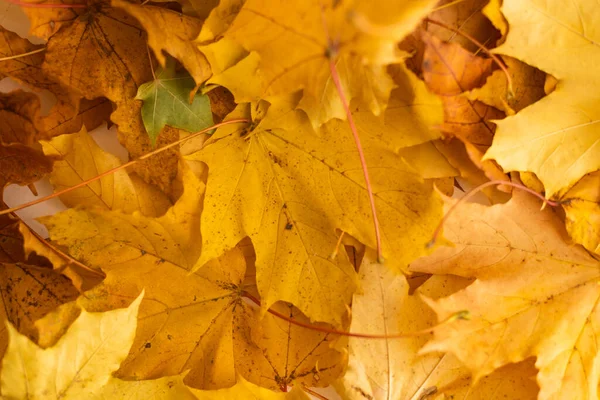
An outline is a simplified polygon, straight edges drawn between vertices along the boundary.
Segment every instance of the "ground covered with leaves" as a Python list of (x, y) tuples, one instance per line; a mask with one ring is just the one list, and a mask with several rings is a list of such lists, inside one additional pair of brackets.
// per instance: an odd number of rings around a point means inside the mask
[[(9, 1), (20, 5), (31, 21), (31, 34), (47, 41), (37, 45), (0, 26), (0, 78), (9, 78), (30, 89), (0, 93), (0, 184), (30, 185), (46, 177), (68, 210), (40, 218), (50, 237), (39, 236), (14, 213), (30, 204), (10, 208), (0, 201), (0, 394), (6, 399), (307, 399), (309, 395), (328, 399), (315, 388), (333, 386), (342, 399), (597, 399), (600, 374), (600, 41), (600, 6), (593, 0), (193, 0), (163, 1), (52, 0), (35, 2)], [(125, 164), (99, 146), (88, 132), (106, 123), (114, 127), (131, 160)], [(51, 92), (57, 100), (48, 113), (41, 113), (39, 90)], [(455, 200), (477, 186), (481, 201)]]

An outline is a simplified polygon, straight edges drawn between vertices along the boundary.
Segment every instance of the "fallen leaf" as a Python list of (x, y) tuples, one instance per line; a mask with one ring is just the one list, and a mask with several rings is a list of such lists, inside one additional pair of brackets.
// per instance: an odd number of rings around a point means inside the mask
[(596, 30), (588, 31), (585, 27), (600, 16), (600, 10), (591, 2), (580, 1), (568, 4), (558, 1), (526, 0), (504, 0), (502, 11), (510, 26), (506, 40), (495, 52), (513, 57), (550, 74), (559, 80), (554, 92), (514, 116), (497, 122), (498, 129), (492, 146), (486, 154), (486, 159), (495, 159), (505, 171), (533, 171), (543, 183), (546, 190), (546, 196), (550, 198), (562, 189), (569, 187), (586, 174), (600, 169), (600, 131), (598, 127), (598, 97), (595, 89), (600, 83), (599, 78), (595, 71), (599, 54), (597, 43), (600, 39)]
[[(141, 114), (142, 102), (132, 98), (131, 100), (121, 103), (111, 115), (111, 119), (118, 127), (118, 140), (129, 152), (130, 158), (136, 159), (158, 148), (171, 143), (179, 138), (179, 129), (165, 127), (153, 146), (149, 136), (145, 129)], [(157, 187), (165, 193), (170, 194), (172, 190), (172, 184), (177, 174), (177, 168), (179, 156), (178, 148), (172, 148), (133, 165), (132, 170), (145, 181)]]
[(134, 97), (139, 85), (149, 80), (151, 76), (149, 60), (141, 55), (146, 54), (146, 40), (144, 30), (136, 23), (135, 19), (122, 10), (110, 6), (109, 2), (102, 0), (93, 0), (88, 6), (82, 17), (74, 18), (49, 39), (43, 65), (43, 69), (49, 76), (74, 89), (83, 97), (90, 99), (105, 97), (117, 104)]
[[(303, 88), (303, 99), (298, 106), (307, 112), (313, 125), (317, 127), (332, 118), (346, 119), (346, 115), (334, 84), (331, 80), (330, 59), (334, 61), (340, 76), (341, 85), (347, 99), (378, 115), (385, 109), (393, 83), (385, 72), (385, 66), (407, 56), (394, 46), (415, 27), (418, 22), (434, 5), (435, 1), (424, 1), (417, 4), (406, 2), (380, 2), (373, 4), (342, 2), (328, 2), (324, 4), (314, 1), (291, 3), (278, 0), (247, 0), (223, 36), (241, 44), (246, 50), (256, 52), (259, 57), (262, 82), (257, 84), (254, 100), (293, 92)], [(246, 80), (251, 77), (239, 75), (237, 79)]]
[(185, 72), (176, 73), (174, 62), (169, 62), (167, 66), (158, 70), (155, 79), (140, 86), (136, 98), (143, 101), (141, 112), (146, 130), (153, 144), (155, 144), (160, 132), (166, 125), (188, 131), (193, 133), (213, 125), (212, 114), (208, 95), (196, 94), (190, 99), (190, 93), (194, 91), (195, 83), (191, 76)]
[[(376, 339), (350, 337), (349, 342), (349, 369), (346, 374), (335, 386), (344, 399), (403, 399), (420, 398), (429, 386), (441, 386), (445, 382), (450, 382), (458, 376), (464, 376), (465, 372), (457, 360), (450, 360), (451, 356), (437, 355), (419, 356), (418, 351), (427, 340), (427, 335), (419, 337)], [(360, 268), (360, 280), (363, 293), (354, 295), (352, 309), (352, 322), (350, 332), (370, 335), (392, 335), (402, 332), (415, 332), (435, 325), (435, 315), (417, 295), (408, 296), (409, 286), (405, 276), (394, 272), (387, 266), (376, 262), (377, 255), (368, 249)], [(432, 294), (439, 296), (452, 293), (465, 286), (467, 279), (435, 277), (416, 290), (423, 294)]]
[[(47, 8), (23, 7), (22, 9), (29, 18), (31, 24), (29, 34), (43, 39), (47, 40), (57, 32), (65, 25), (69, 24), (74, 20), (80, 17), (84, 18), (88, 14), (89, 10), (85, 8), (69, 8), (55, 7)], [(52, 0), (49, 4), (65, 5), (82, 4), (81, 2), (72, 0)]]
[(79, 293), (69, 280), (46, 266), (32, 265), (21, 262), (12, 263), (1, 260), (0, 265), (0, 318), (0, 357), (2, 357), (8, 344), (8, 338), (9, 332), (6, 321), (10, 322), (16, 331), (32, 340), (36, 340), (38, 335), (34, 322), (43, 317), (55, 308), (67, 302), (75, 300)]
[[(600, 263), (594, 259), (581, 247), (568, 244), (562, 222), (550, 209), (540, 211), (540, 202), (529, 194), (515, 191), (511, 200), (506, 204), (487, 207), (475, 204), (466, 204), (457, 208), (445, 226), (445, 236), (455, 246), (440, 248), (430, 256), (415, 261), (409, 268), (414, 271), (478, 278), (469, 287), (450, 296), (430, 303), (441, 321), (464, 309), (469, 312), (469, 320), (455, 319), (435, 329), (435, 338), (423, 348), (422, 352), (441, 351), (453, 353), (472, 371), (475, 381), (506, 364), (535, 356), (540, 390), (539, 399), (596, 398), (599, 374), (593, 366), (599, 354), (594, 344), (598, 336), (594, 328), (600, 319), (597, 303), (600, 293), (598, 282), (600, 275)], [(447, 207), (453, 202), (448, 199)]]
[[(203, 251), (199, 264), (218, 257), (248, 235), (252, 239), (257, 255), (257, 284), (265, 309), (279, 300), (291, 302), (311, 319), (338, 324), (356, 284), (354, 274), (347, 259), (341, 254), (334, 260), (329, 258), (337, 243), (336, 228), (342, 229), (366, 244), (375, 247), (372, 217), (358, 155), (347, 125), (342, 121), (330, 121), (319, 133), (313, 131), (303, 111), (292, 111), (295, 99), (285, 99), (272, 104), (263, 120), (265, 103), (260, 103), (250, 110), (248, 106), (239, 106), (229, 117), (255, 117), (250, 126), (229, 126), (218, 129), (202, 150), (185, 158), (191, 161), (204, 161), (209, 167), (207, 189), (204, 204), (206, 211), (202, 218)], [(424, 183), (376, 138), (363, 134), (361, 140), (371, 175), (383, 240), (383, 253), (398, 270), (425, 251), (424, 243), (428, 241), (437, 217), (437, 201), (429, 183)]]
[(34, 340), (39, 335), (33, 323), (56, 307), (77, 297), (78, 292), (68, 279), (56, 273), (49, 268), (50, 264), (46, 258), (25, 254), (23, 247), (23, 238), (19, 231), (19, 220), (9, 215), (1, 215), (0, 220), (0, 305), (0, 359), (3, 355), (8, 344), (8, 334), (6, 326), (6, 320), (10, 322), (18, 331)]
[[(112, 210), (120, 210), (126, 213), (138, 211), (147, 216), (158, 216), (163, 214), (171, 205), (169, 200), (163, 193), (143, 181), (134, 174), (130, 175), (126, 170), (119, 170), (87, 185), (59, 196), (62, 202), (68, 207), (82, 206), (87, 208), (96, 207)], [(59, 136), (48, 142), (42, 142), (43, 150), (46, 155), (58, 159), (54, 164), (50, 179), (56, 191), (68, 188), (106, 172), (121, 165), (120, 160), (115, 156), (102, 150), (84, 128), (79, 133)]]
[(431, 91), (442, 96), (454, 96), (471, 89), (482, 86), (485, 82), (486, 78), (492, 73), (492, 61), (470, 53), (457, 44), (443, 42), (436, 37), (424, 31), (422, 38), (425, 43), (426, 47), (422, 66), (424, 79)]
[[(434, 145), (439, 152), (444, 155), (450, 165), (460, 172), (460, 177), (466, 181), (472, 187), (477, 187), (489, 181), (488, 177), (484, 173), (471, 159), (467, 152), (463, 143), (456, 138), (452, 138), (444, 141), (435, 141)], [(510, 196), (509, 193), (500, 191), (494, 186), (482, 189), (482, 191), (492, 204), (503, 203), (509, 200)]]
[(112, 6), (122, 9), (135, 17), (148, 33), (148, 44), (154, 51), (154, 55), (164, 69), (167, 64), (167, 60), (163, 52), (167, 53), (180, 61), (190, 74), (195, 82), (194, 90), (210, 77), (211, 73), (210, 66), (206, 58), (192, 41), (199, 35), (202, 25), (201, 20), (178, 13), (169, 9), (144, 5), (139, 5), (119, 0), (112, 0)]

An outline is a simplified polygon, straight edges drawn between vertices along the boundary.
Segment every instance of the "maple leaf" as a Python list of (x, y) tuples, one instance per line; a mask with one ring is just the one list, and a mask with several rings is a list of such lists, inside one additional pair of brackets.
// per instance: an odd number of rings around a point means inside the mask
[(174, 62), (168, 62), (167, 66), (158, 70), (155, 79), (140, 86), (135, 99), (144, 101), (141, 111), (145, 128), (154, 144), (160, 132), (166, 125), (192, 132), (201, 130), (213, 124), (210, 101), (207, 95), (196, 94), (190, 99), (190, 93), (194, 90), (195, 84), (191, 76), (185, 72), (176, 73)]
[(151, 75), (150, 67), (147, 58), (138, 56), (146, 52), (146, 40), (144, 31), (129, 14), (122, 10), (112, 7), (105, 1), (99, 0), (88, 4), (84, 11), (77, 11), (83, 14), (64, 24), (62, 28), (49, 39), (42, 69), (53, 78), (77, 91), (80, 95), (90, 99), (105, 97), (114, 102), (118, 103), (134, 97), (139, 85), (149, 80)]
[[(559, 1), (526, 0), (528, 1), (510, 0), (503, 2), (502, 11), (510, 26), (506, 41), (495, 51), (521, 60), (552, 75), (559, 80), (555, 91), (536, 103), (513, 116), (498, 122), (498, 129), (492, 146), (486, 154), (486, 159), (494, 159), (507, 171), (530, 171), (535, 173), (543, 183), (548, 197), (552, 197), (560, 190), (571, 186), (585, 174), (600, 169), (600, 131), (598, 127), (598, 97), (594, 88), (600, 85), (598, 75), (594, 73), (596, 61), (600, 53), (597, 44), (600, 39), (596, 30), (587, 30), (586, 26), (600, 16), (598, 8), (591, 2), (579, 1), (566, 4)], [(565, 59), (573, 61), (566, 64)]]
[[(290, 301), (311, 319), (338, 324), (356, 284), (354, 273), (347, 261), (341, 256), (333, 260), (328, 257), (336, 247), (336, 228), (342, 229), (365, 243), (375, 246), (370, 212), (357, 153), (346, 125), (343, 121), (332, 121), (316, 134), (303, 112), (292, 110), (296, 99), (283, 99), (271, 105), (264, 119), (265, 102), (253, 107), (254, 122), (245, 129), (228, 127), (220, 128), (200, 151), (185, 158), (205, 162), (209, 168), (205, 207), (202, 223), (203, 251), (199, 264), (217, 257), (247, 236), (251, 238), (257, 252), (257, 283), (265, 309), (278, 300)], [(398, 162), (398, 158), (375, 138), (363, 134), (363, 147), (373, 175), (375, 199), (382, 226), (384, 254), (394, 255), (391, 264), (399, 268), (424, 251), (419, 242), (425, 243), (437, 214), (437, 201), (428, 184), (422, 182), (412, 169)], [(240, 106), (230, 116), (249, 117), (249, 106)]]
[[(147, 216), (156, 216), (164, 214), (171, 204), (164, 194), (146, 183), (134, 174), (130, 175), (125, 170), (120, 170), (112, 174), (108, 175), (83, 187), (59, 196), (63, 203), (69, 207), (81, 206), (88, 207), (99, 207), (112, 210), (121, 210), (127, 213), (138, 211)], [(73, 186), (121, 165), (119, 159), (115, 156), (102, 150), (84, 128), (79, 133), (59, 136), (48, 142), (42, 142), (44, 154), (61, 159), (53, 164), (55, 165), (49, 179), (57, 191)]]
[[(246, 50), (257, 53), (261, 82), (253, 83), (256, 87), (253, 100), (291, 93), (302, 88), (304, 94), (299, 106), (307, 112), (312, 123), (316, 127), (332, 118), (347, 118), (341, 100), (331, 80), (330, 60), (334, 60), (345, 95), (348, 99), (378, 115), (385, 109), (393, 83), (386, 73), (385, 65), (396, 62), (406, 55), (394, 47), (434, 5), (436, 1), (408, 2), (379, 2), (375, 4), (353, 3), (345, 1), (323, 4), (318, 1), (309, 1), (289, 3), (278, 0), (247, 0), (223, 36), (241, 44)], [(354, 21), (348, 21), (348, 15), (354, 15)], [(238, 79), (246, 79), (242, 74)], [(383, 35), (381, 29), (386, 31)]]
[[(535, 399), (539, 388), (531, 378), (537, 373), (531, 362), (506, 366), (503, 371), (497, 371), (472, 385), (469, 371), (451, 354), (419, 354), (420, 348), (429, 340), (426, 335), (401, 338), (376, 339), (350, 337), (349, 342), (349, 366), (344, 377), (335, 383), (335, 388), (344, 399), (413, 399), (460, 398), (469, 399), (500, 397), (526, 399)], [(359, 271), (363, 293), (354, 295), (352, 310), (352, 324), (349, 331), (369, 335), (394, 335), (400, 332), (417, 332), (435, 325), (435, 314), (422, 299), (422, 296), (436, 298), (446, 296), (463, 288), (471, 282), (467, 279), (451, 276), (432, 276), (411, 295), (409, 295), (409, 283), (404, 276), (391, 273), (389, 268), (374, 261), (376, 254), (368, 249)]]
[(472, 285), (448, 297), (430, 303), (441, 321), (460, 310), (469, 310), (470, 319), (450, 322), (435, 329), (435, 339), (424, 347), (423, 351), (447, 351), (456, 355), (473, 373), (475, 380), (510, 362), (517, 362), (532, 356), (537, 356), (536, 366), (539, 370), (540, 399), (555, 398), (597, 398), (598, 373), (593, 366), (599, 355), (594, 345), (597, 335), (595, 327), (600, 318), (597, 303), (600, 292), (597, 282), (600, 276), (600, 263), (589, 255), (583, 248), (567, 244), (563, 224), (550, 210), (540, 211), (538, 202), (525, 193), (515, 192), (508, 203), (487, 208), (472, 203), (457, 209), (446, 225), (445, 236), (456, 245), (452, 248), (440, 248), (433, 255), (418, 260), (411, 264), (411, 270), (440, 274), (449, 274), (478, 278)]

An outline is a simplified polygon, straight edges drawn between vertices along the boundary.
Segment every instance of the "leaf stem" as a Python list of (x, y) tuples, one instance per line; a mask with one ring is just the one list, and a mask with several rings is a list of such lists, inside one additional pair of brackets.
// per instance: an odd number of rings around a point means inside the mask
[(4, 61), (8, 61), (10, 60), (28, 56), (35, 54), (40, 53), (46, 50), (46, 47), (43, 47), (32, 51), (20, 54), (0, 58), (0, 62)]
[(378, 262), (382, 263), (383, 261), (379, 220), (378, 220), (374, 197), (370, 181), (368, 169), (366, 161), (360, 139), (348, 102), (344, 93), (336, 67), (334, 59), (331, 57), (329, 64), (331, 75), (346, 114), (358, 153), (365, 181), (365, 185), (368, 193), (375, 233)]
[(191, 134), (184, 138), (164, 146), (133, 160), (119, 166), (106, 171), (96, 176), (79, 183), (76, 185), (64, 189), (42, 198), (9, 209), (1, 210), (0, 215), (2, 215), (21, 210), (28, 207), (41, 203), (87, 185), (90, 183), (112, 174), (118, 171), (129, 167), (152, 156), (178, 145), (188, 140), (219, 127), (236, 123), (244, 123), (251, 122), (247, 119), (240, 118), (226, 121), (213, 125), (198, 132)]
[(426, 244), (426, 248), (431, 248), (435, 243), (444, 225), (458, 206), (462, 204), (487, 187), (498, 185), (507, 185), (522, 190), (535, 196), (543, 201), (542, 209), (547, 204), (553, 207), (558, 207), (561, 203), (560, 201), (552, 201), (547, 199), (543, 196), (535, 191), (521, 184), (502, 180), (493, 180), (480, 185), (470, 191), (450, 207), (434, 231), (431, 240)]
[(31, 3), (23, 1), (17, 0), (5, 0), (12, 4), (18, 5), (22, 7), (35, 8), (85, 8), (88, 6), (84, 4), (47, 4)]
[[(341, 336), (370, 339), (399, 339), (412, 337), (416, 337), (432, 333), (436, 329), (445, 323), (459, 319), (468, 319), (468, 312), (464, 311), (460, 311), (452, 315), (445, 320), (431, 327), (417, 331), (402, 333), (398, 333), (383, 335), (360, 333), (354, 333), (315, 325), (308, 323), (302, 322), (286, 316), (272, 309), (268, 309), (267, 312), (291, 324), (311, 330), (329, 334), (333, 334)], [(260, 300), (247, 292), (243, 291), (242, 295), (257, 305), (261, 306)]]
[(491, 58), (499, 67), (504, 73), (506, 77), (507, 81), (508, 89), (511, 96), (514, 96), (513, 86), (512, 79), (509, 73), (507, 68), (497, 55), (494, 54), (475, 38), (459, 29), (454, 28), (442, 22), (430, 19), (431, 18), (425, 18), (425, 21), (432, 24), (437, 25), (454, 32), (462, 36), (473, 43), (477, 46)]

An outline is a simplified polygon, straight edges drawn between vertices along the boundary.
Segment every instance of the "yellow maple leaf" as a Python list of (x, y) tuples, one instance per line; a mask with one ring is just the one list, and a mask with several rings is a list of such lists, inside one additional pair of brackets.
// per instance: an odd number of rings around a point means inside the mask
[(510, 26), (506, 41), (495, 51), (521, 60), (552, 75), (559, 80), (555, 91), (546, 97), (515, 115), (498, 122), (498, 129), (492, 146), (486, 154), (486, 159), (494, 159), (507, 171), (533, 171), (543, 183), (548, 197), (552, 197), (560, 190), (571, 186), (585, 174), (600, 169), (600, 156), (599, 99), (595, 88), (600, 86), (600, 79), (595, 72), (600, 52), (596, 43), (600, 42), (600, 30), (587, 27), (600, 17), (600, 11), (594, 2), (584, 0), (567, 3), (560, 1), (530, 0), (505, 0), (501, 9)]
[[(334, 2), (304, 1), (286, 2), (279, 0), (247, 0), (223, 36), (241, 44), (246, 50), (256, 53), (260, 75), (255, 77), (253, 100), (291, 93), (302, 88), (304, 94), (299, 106), (307, 112), (312, 123), (316, 127), (332, 118), (347, 118), (340, 97), (331, 79), (330, 59), (334, 60), (347, 101), (355, 101), (359, 106), (379, 115), (385, 109), (393, 83), (387, 74), (385, 66), (400, 61), (406, 54), (397, 49), (396, 44), (415, 27), (418, 22), (437, 2), (426, 0), (415, 2), (392, 2), (381, 1), (376, 4), (348, 1)], [(242, 81), (247, 81), (246, 76), (237, 75), (238, 87)]]
[(597, 305), (600, 294), (600, 263), (579, 246), (568, 244), (562, 221), (550, 210), (539, 211), (539, 201), (527, 194), (515, 191), (509, 203), (489, 207), (473, 204), (463, 205), (455, 210), (445, 229), (445, 235), (456, 246), (439, 248), (433, 255), (418, 260), (411, 264), (411, 270), (439, 274), (451, 274), (478, 279), (470, 286), (448, 297), (430, 303), (441, 321), (462, 310), (468, 310), (471, 319), (450, 321), (436, 329), (434, 340), (426, 345), (423, 351), (446, 351), (455, 354), (473, 373), (475, 380), (510, 362), (517, 362), (533, 356), (537, 357), (536, 366), (539, 370), (537, 378), (540, 388), (539, 399), (596, 399), (600, 372), (594, 366), (599, 354), (595, 343), (598, 339), (596, 326), (600, 320), (600, 310)]
[[(217, 130), (204, 149), (185, 158), (208, 163), (209, 171), (202, 225), (203, 249), (200, 264), (217, 257), (247, 236), (251, 238), (257, 252), (257, 283), (265, 309), (278, 300), (290, 301), (311, 319), (338, 324), (356, 284), (356, 278), (348, 261), (341, 256), (330, 259), (337, 242), (336, 228), (342, 229), (367, 244), (375, 247), (373, 224), (358, 155), (347, 126), (343, 121), (332, 121), (315, 133), (304, 113), (293, 109), (296, 99), (285, 98), (273, 103), (263, 119), (267, 105), (263, 101), (251, 109), (255, 120), (248, 128), (226, 127)], [(372, 172), (373, 190), (381, 224), (384, 254), (389, 255), (391, 265), (398, 269), (425, 251), (424, 245), (438, 216), (438, 201), (429, 183), (424, 182), (377, 138), (364, 134), (362, 140), (367, 162)], [(250, 117), (250, 106), (240, 106), (230, 116)]]
[[(445, 399), (453, 397), (467, 399), (489, 399), (491, 395), (513, 399), (535, 399), (539, 388), (531, 378), (537, 373), (531, 362), (506, 366), (503, 371), (496, 371), (472, 386), (469, 371), (452, 354), (420, 354), (420, 350), (429, 338), (427, 334), (404, 338), (391, 337), (387, 339), (357, 338), (352, 336), (349, 340), (349, 366), (344, 377), (335, 383), (335, 387), (345, 400), (359, 400), (369, 398), (373, 400), (386, 399)], [(436, 298), (446, 296), (463, 288), (469, 284), (470, 280), (453, 276), (433, 276), (415, 290), (415, 294), (409, 295), (409, 284), (405, 276), (394, 274), (385, 265), (374, 262), (376, 255), (368, 249), (359, 272), (364, 293), (355, 295), (353, 299), (351, 332), (370, 335), (394, 335), (401, 332), (410, 333), (430, 328), (435, 324), (435, 314), (421, 297)]]
[[(120, 210), (126, 213), (138, 211), (147, 216), (156, 216), (164, 214), (171, 204), (167, 197), (160, 191), (143, 181), (134, 174), (130, 175), (124, 170), (119, 170), (76, 190), (61, 195), (60, 199), (69, 207), (81, 206), (88, 207), (98, 207), (111, 210)], [(115, 156), (102, 150), (84, 128), (76, 134), (62, 135), (47, 142), (42, 142), (44, 153), (60, 159), (54, 163), (53, 169), (49, 179), (57, 191), (73, 186), (121, 165), (120, 160)]]

